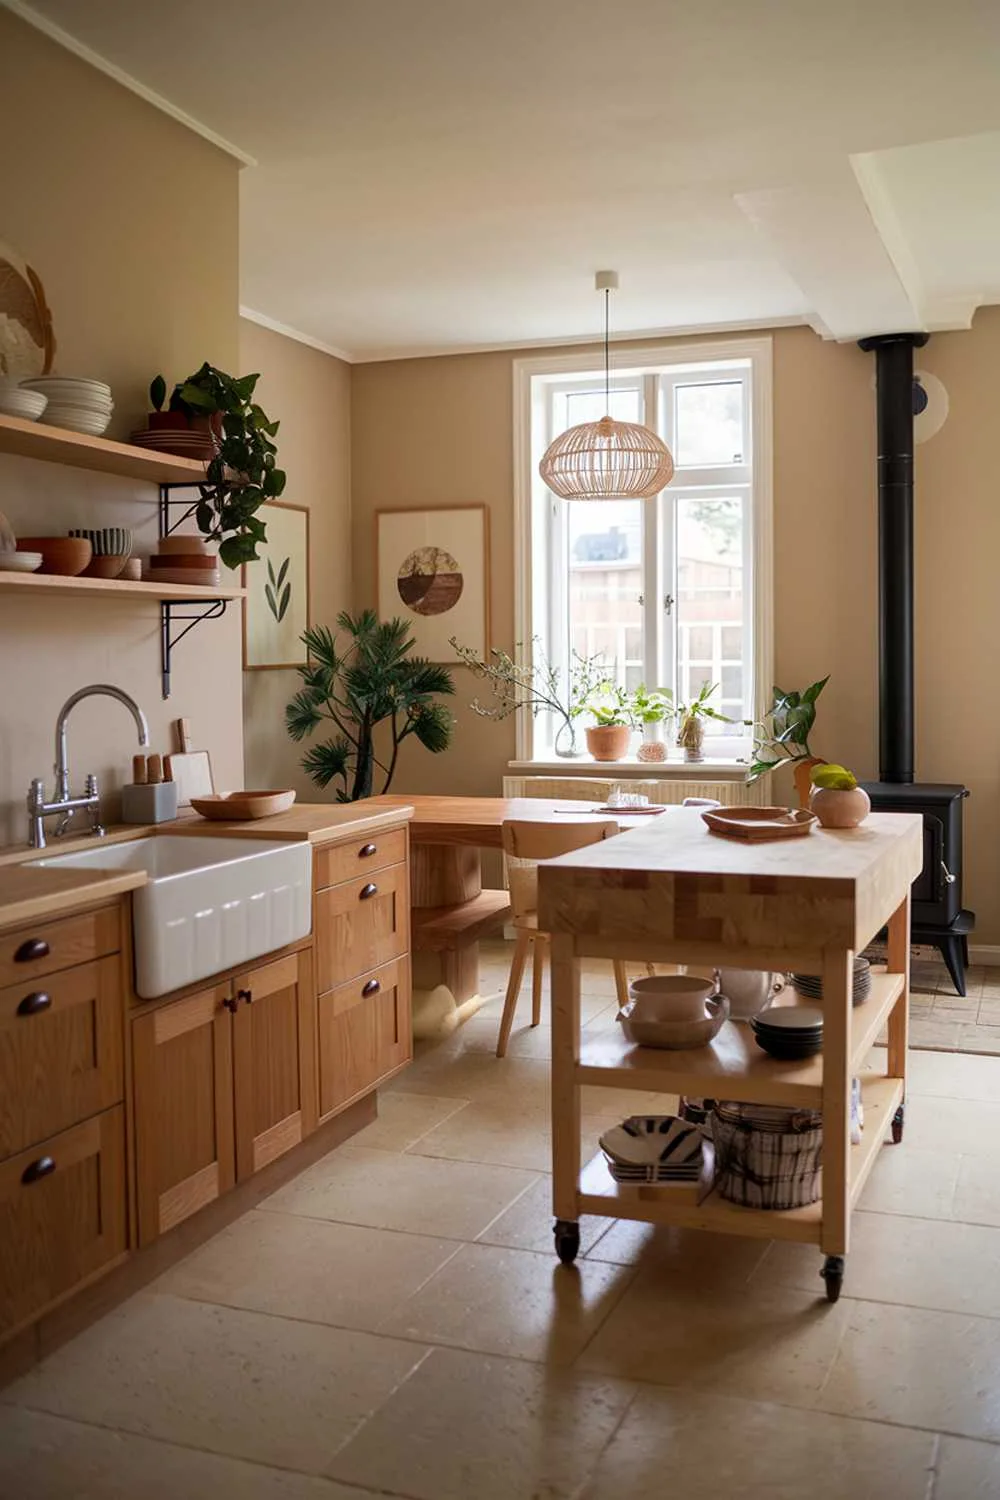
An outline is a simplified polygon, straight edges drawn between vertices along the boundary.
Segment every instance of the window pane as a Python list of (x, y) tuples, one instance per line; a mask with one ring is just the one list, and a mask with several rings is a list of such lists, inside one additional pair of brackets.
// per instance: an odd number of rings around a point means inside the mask
[(640, 393), (638, 387), (612, 390), (610, 394), (610, 413), (604, 389), (589, 391), (571, 391), (566, 394), (567, 427), (598, 421), (605, 415), (610, 415), (617, 420), (637, 423), (640, 419)]
[[(679, 680), (687, 701), (698, 693), (704, 681), (721, 685), (711, 701), (714, 708), (737, 720), (749, 716), (744, 712), (745, 682), (742, 652), (743, 628), (743, 500), (737, 496), (717, 499), (678, 498), (676, 502), (677, 607)], [(711, 736), (735, 732), (726, 725), (708, 719), (705, 732)]]
[(569, 635), (571, 648), (584, 656), (602, 656), (614, 680), (624, 686), (637, 685), (643, 676), (643, 611), (639, 601), (642, 589), (642, 501), (576, 502), (568, 502), (569, 612)]
[(743, 452), (743, 413), (744, 385), (742, 381), (729, 381), (675, 386), (675, 462), (680, 466), (695, 466), (742, 463), (745, 459)]

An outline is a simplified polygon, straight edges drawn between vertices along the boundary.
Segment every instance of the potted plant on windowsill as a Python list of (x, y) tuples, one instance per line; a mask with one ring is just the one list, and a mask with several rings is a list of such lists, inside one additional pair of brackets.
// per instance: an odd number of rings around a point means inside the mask
[(695, 763), (704, 761), (705, 720), (709, 719), (726, 723), (734, 722), (713, 707), (708, 701), (717, 690), (718, 686), (705, 680), (697, 697), (689, 704), (679, 706), (677, 710), (680, 722), (677, 744), (683, 748), (685, 761)]
[(586, 711), (594, 718), (594, 724), (586, 728), (586, 740), (588, 749), (595, 762), (612, 762), (627, 757), (634, 727), (634, 720), (630, 694), (620, 686), (606, 682), (598, 688), (598, 695), (587, 704)]
[(809, 743), (809, 737), (815, 725), (816, 702), (829, 680), (829, 674), (801, 691), (784, 691), (775, 687), (775, 699), (765, 719), (755, 727), (753, 758), (747, 777), (748, 783), (785, 764), (792, 764), (800, 808), (808, 808), (811, 791), (811, 775), (813, 768), (824, 763), (822, 759), (814, 755)]
[(811, 772), (812, 791), (809, 802), (810, 810), (815, 813), (824, 829), (848, 829), (857, 827), (864, 821), (871, 809), (870, 798), (851, 772), (839, 764), (821, 762), (813, 766)]
[(659, 689), (648, 690), (643, 683), (635, 691), (632, 698), (632, 711), (634, 720), (642, 727), (642, 742), (637, 750), (640, 761), (661, 762), (666, 760), (667, 752), (664, 740), (664, 724), (674, 713), (673, 697), (669, 690)]

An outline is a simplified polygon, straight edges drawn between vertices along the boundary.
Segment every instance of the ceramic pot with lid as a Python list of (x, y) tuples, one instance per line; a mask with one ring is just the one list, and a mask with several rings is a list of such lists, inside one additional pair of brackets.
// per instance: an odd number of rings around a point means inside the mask
[(737, 1021), (747, 1021), (767, 1010), (785, 985), (786, 979), (784, 975), (767, 971), (759, 971), (725, 967), (715, 970), (719, 992), (727, 996), (730, 1002), (730, 1019)]

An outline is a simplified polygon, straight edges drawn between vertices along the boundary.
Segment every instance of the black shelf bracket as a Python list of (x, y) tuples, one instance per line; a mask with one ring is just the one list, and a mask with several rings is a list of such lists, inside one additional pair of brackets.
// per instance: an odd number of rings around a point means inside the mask
[[(221, 618), (225, 614), (228, 601), (224, 599), (210, 601), (174, 599), (160, 602), (161, 622), (161, 672), (162, 696), (164, 700), (170, 698), (172, 653), (181, 640), (202, 621)], [(158, 515), (159, 535), (161, 539), (171, 535), (185, 521), (194, 515), (199, 500), (190, 501), (185, 497), (176, 497), (173, 492), (197, 489), (200, 493), (202, 486), (195, 482), (159, 485), (159, 510)], [(172, 509), (180, 508), (180, 513), (172, 520)]]

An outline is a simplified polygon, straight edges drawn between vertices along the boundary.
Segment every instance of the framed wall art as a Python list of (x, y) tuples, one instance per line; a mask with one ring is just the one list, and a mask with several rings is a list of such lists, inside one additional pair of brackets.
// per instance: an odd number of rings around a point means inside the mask
[(309, 512), (307, 508), (278, 502), (268, 502), (258, 511), (267, 528), (266, 540), (259, 548), (258, 560), (243, 567), (243, 584), (247, 591), (243, 614), (243, 665), (245, 670), (292, 668), (305, 664), (306, 651), (300, 637), (310, 624), (309, 585)]
[(453, 663), (457, 658), (449, 643), (451, 636), (483, 657), (489, 648), (489, 541), (488, 510), (485, 505), (464, 505), (427, 509), (382, 509), (375, 513), (377, 608), (380, 619), (405, 618), (415, 639), (417, 652), (436, 663)]

